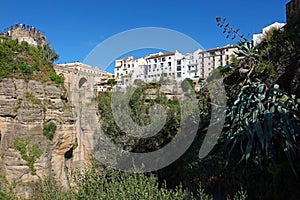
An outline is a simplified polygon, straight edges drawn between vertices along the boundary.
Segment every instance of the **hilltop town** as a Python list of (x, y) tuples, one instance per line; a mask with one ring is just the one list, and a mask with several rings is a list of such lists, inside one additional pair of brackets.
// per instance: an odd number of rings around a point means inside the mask
[[(54, 68), (58, 74), (62, 75), (65, 79), (65, 85), (69, 88), (73, 78), (69, 75), (71, 71), (79, 71), (94, 76), (94, 81), (93, 86), (95, 93), (111, 91), (116, 88), (125, 88), (136, 83), (136, 81), (141, 81), (147, 83), (158, 83), (164, 80), (181, 82), (185, 79), (191, 79), (194, 83), (195, 88), (197, 91), (211, 73), (213, 71), (217, 68), (229, 68), (231, 61), (235, 56), (235, 52), (237, 52), (237, 45), (228, 45), (207, 50), (199, 49), (191, 53), (183, 54), (177, 51), (165, 53), (160, 52), (151, 54), (141, 58), (136, 58), (130, 56), (115, 60), (114, 74), (109, 72), (102, 70), (97, 67), (90, 66), (79, 62), (74, 63), (56, 64)], [(20, 42), (24, 41), (33, 46), (40, 46), (47, 43), (45, 35), (40, 31), (32, 26), (21, 24), (17, 24), (5, 30), (2, 35), (14, 39), (16, 39)], [(274, 28), (276, 29), (280, 29), (286, 24), (276, 22), (262, 29), (261, 33), (253, 35), (253, 42), (256, 46), (264, 38), (268, 31)]]
[[(59, 64), (54, 63), (58, 56), (51, 47), (45, 33), (33, 26), (19, 23), (5, 29), (0, 36), (0, 199), (42, 199), (46, 200), (67, 199), (178, 199), (299, 199), (300, 147), (300, 116), (299, 112), (300, 100), (300, 50), (300, 0), (293, 0), (286, 4), (286, 23), (275, 22), (263, 28), (260, 33), (254, 34), (250, 42), (242, 35), (243, 42), (209, 49), (199, 49), (192, 52), (180, 52), (175, 49), (170, 52), (156, 52), (136, 58), (132, 55), (115, 59), (113, 73), (101, 69), (109, 66), (91, 66), (81, 62), (74, 62)], [(211, 75), (216, 71), (221, 72), (221, 78), (217, 83), (209, 82)], [(189, 88), (184, 83), (191, 83), (195, 91), (187, 89), (184, 95), (171, 87)], [(175, 160), (157, 168), (177, 152), (183, 151)], [(152, 131), (152, 125), (158, 132), (148, 137), (142, 134)], [(190, 142), (189, 147), (181, 144), (185, 141)], [(202, 157), (203, 146), (207, 154)], [(224, 23), (222, 29), (229, 25)], [(167, 151), (162, 151), (167, 146)]]

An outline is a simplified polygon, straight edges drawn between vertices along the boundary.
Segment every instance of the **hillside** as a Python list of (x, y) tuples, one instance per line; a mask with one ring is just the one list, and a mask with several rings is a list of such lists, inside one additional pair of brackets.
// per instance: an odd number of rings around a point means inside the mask
[(54, 50), (50, 48), (49, 44), (41, 46), (35, 47), (30, 45), (26, 42), (18, 42), (18, 40), (13, 40), (9, 38), (4, 37), (0, 37), (0, 81), (4, 78), (19, 78), (27, 80), (36, 80), (42, 82), (46, 82), (53, 81), (59, 84), (63, 83), (63, 79), (55, 74), (53, 67), (53, 63), (58, 57)]

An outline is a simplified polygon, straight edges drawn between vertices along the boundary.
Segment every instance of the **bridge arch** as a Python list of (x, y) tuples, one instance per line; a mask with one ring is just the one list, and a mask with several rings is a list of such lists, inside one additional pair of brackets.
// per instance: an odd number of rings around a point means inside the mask
[(87, 81), (88, 80), (84, 77), (83, 77), (79, 80), (78, 87), (81, 88)]

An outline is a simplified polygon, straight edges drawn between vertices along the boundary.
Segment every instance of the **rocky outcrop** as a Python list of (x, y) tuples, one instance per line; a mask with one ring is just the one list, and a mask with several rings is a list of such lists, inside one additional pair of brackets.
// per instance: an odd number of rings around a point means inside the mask
[[(15, 185), (15, 190), (26, 194), (25, 197), (29, 197), (31, 185), (45, 177), (52, 175), (56, 181), (67, 187), (68, 183), (68, 174), (70, 174), (72, 166), (72, 152), (76, 147), (76, 122), (71, 105), (66, 99), (61, 97), (66, 93), (61, 87), (33, 81), (27, 82), (21, 79), (11, 79), (7, 78), (0, 81), (0, 182), (7, 186)], [(47, 138), (43, 133), (44, 126), (48, 123), (55, 124), (56, 130), (52, 139)]]

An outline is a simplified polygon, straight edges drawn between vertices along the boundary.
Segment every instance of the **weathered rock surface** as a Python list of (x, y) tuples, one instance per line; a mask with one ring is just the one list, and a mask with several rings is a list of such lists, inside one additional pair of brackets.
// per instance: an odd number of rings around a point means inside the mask
[[(0, 176), (0, 182), (4, 183), (9, 186), (13, 184), (17, 185), (15, 189), (17, 192), (21, 192), (28, 198), (30, 194), (30, 185), (35, 182), (41, 180), (45, 177), (52, 175), (56, 181), (67, 187), (69, 178), (66, 176), (70, 174), (72, 158), (65, 155), (68, 151), (73, 150), (73, 146), (76, 142), (76, 122), (71, 105), (60, 97), (66, 92), (61, 88), (57, 86), (44, 84), (36, 81), (31, 81), (27, 82), (20, 79), (8, 79), (0, 80)], [(20, 138), (29, 141), (26, 150), (29, 156), (29, 151), (34, 145), (42, 151), (42, 155), (35, 160), (34, 165), (34, 172), (29, 166), (28, 162), (22, 158), (20, 151), (16, 148), (14, 142)], [(52, 140), (48, 140), (43, 134), (44, 123), (53, 122), (57, 128)]]

